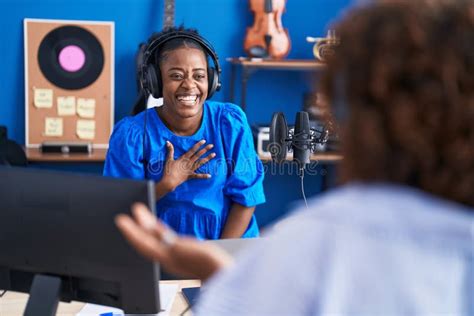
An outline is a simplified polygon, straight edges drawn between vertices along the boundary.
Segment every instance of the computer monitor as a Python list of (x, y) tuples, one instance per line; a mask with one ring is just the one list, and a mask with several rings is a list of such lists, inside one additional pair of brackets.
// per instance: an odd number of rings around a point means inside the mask
[(114, 224), (114, 217), (120, 213), (130, 213), (130, 206), (137, 201), (145, 203), (154, 213), (155, 209), (154, 187), (152, 182), (109, 178), (98, 176), (26, 168), (0, 167), (0, 289), (31, 293), (24, 315), (37, 315), (54, 314), (59, 300), (68, 302), (74, 300), (112, 306), (123, 309), (126, 314), (151, 314), (160, 312), (158, 287), (159, 270), (157, 265), (143, 258), (128, 245)]

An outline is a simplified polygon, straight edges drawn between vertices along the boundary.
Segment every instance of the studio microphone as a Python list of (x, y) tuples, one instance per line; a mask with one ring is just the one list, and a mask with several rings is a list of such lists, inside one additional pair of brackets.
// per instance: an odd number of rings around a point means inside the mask
[(328, 131), (324, 125), (321, 129), (310, 128), (309, 113), (301, 111), (296, 114), (295, 125), (294, 129), (290, 130), (288, 127), (283, 113), (279, 112), (274, 113), (270, 127), (270, 143), (268, 148), (274, 162), (280, 163), (286, 160), (287, 150), (291, 148), (293, 151), (293, 158), (295, 162), (297, 162), (299, 170), (303, 172), (305, 165), (310, 163), (310, 159), (311, 153), (316, 151), (316, 145), (326, 143), (328, 138)]
[(311, 130), (309, 120), (309, 116), (307, 112), (300, 111), (296, 113), (294, 133), (291, 146), (293, 150), (293, 159), (297, 162), (299, 171), (305, 169), (305, 165), (310, 163), (310, 157), (312, 145), (311, 144)]
[(316, 150), (316, 145), (326, 143), (328, 136), (328, 130), (323, 126), (322, 130), (318, 130), (310, 126), (309, 116), (307, 112), (301, 111), (296, 114), (294, 131), (289, 130), (283, 113), (279, 112), (274, 113), (270, 127), (270, 140), (269, 149), (274, 162), (280, 163), (286, 160), (287, 150), (290, 147), (293, 151), (293, 160), (297, 163), (298, 169), (297, 173), (301, 179), (301, 186), (303, 197), (307, 207), (306, 198), (304, 191), (304, 183), (303, 181), (306, 164), (310, 164), (310, 154)]

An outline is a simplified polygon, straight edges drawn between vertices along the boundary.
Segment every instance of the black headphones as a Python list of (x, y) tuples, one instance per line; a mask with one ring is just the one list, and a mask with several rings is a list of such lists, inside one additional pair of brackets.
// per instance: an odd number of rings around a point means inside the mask
[(159, 70), (159, 65), (155, 65), (149, 61), (155, 56), (155, 51), (160, 49), (164, 43), (177, 38), (188, 38), (200, 44), (207, 54), (213, 61), (215, 67), (207, 67), (208, 83), (208, 92), (207, 99), (211, 98), (213, 94), (221, 88), (220, 76), (221, 70), (218, 60), (218, 56), (210, 43), (198, 34), (187, 31), (179, 30), (160, 35), (156, 38), (150, 40), (143, 54), (143, 61), (140, 68), (141, 68), (140, 82), (142, 88), (147, 94), (151, 94), (154, 98), (158, 98), (162, 97), (162, 81), (161, 74)]

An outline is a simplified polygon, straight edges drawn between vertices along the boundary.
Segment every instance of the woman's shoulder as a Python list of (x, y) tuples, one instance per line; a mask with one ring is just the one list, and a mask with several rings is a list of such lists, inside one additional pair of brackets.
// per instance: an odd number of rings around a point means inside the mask
[(216, 117), (221, 121), (232, 123), (242, 123), (247, 121), (246, 116), (244, 112), (238, 105), (228, 102), (207, 101), (206, 103), (211, 114), (211, 116)]
[(115, 124), (113, 133), (116, 137), (119, 133), (122, 136), (135, 137), (140, 136), (143, 132), (146, 124), (145, 119), (145, 114), (149, 120), (150, 113), (147, 113), (151, 110), (147, 110), (133, 116), (127, 116), (123, 118)]

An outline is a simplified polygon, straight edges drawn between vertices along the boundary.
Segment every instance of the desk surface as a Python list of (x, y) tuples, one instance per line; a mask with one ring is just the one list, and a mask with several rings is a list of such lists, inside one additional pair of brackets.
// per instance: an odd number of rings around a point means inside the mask
[(88, 154), (70, 154), (50, 153), (44, 154), (40, 152), (39, 148), (26, 148), (25, 150), (28, 161), (33, 162), (101, 162), (105, 161), (107, 149), (93, 149), (92, 153)]
[[(334, 162), (338, 162), (343, 159), (342, 155), (336, 152), (323, 152), (319, 153), (311, 154), (310, 159), (313, 162), (329, 163)], [(268, 162), (272, 160), (271, 155), (270, 153), (266, 153), (264, 154), (260, 154), (259, 157), (262, 161), (267, 162)], [(287, 155), (287, 159), (285, 159), (289, 161), (293, 160), (293, 154), (291, 153)]]
[[(4, 296), (0, 298), (0, 316), (22, 316), (25, 308), (28, 297), (28, 294), (13, 292), (7, 292)], [(180, 315), (187, 309), (188, 305), (181, 291), (182, 288), (200, 286), (200, 280), (182, 280), (178, 281), (161, 281), (162, 283), (169, 284), (179, 284), (179, 290), (176, 296), (171, 310), (170, 315)], [(84, 307), (85, 303), (74, 301), (70, 303), (65, 303), (61, 302), (58, 307), (57, 316), (74, 316)], [(187, 311), (184, 315), (191, 315), (191, 312)]]

